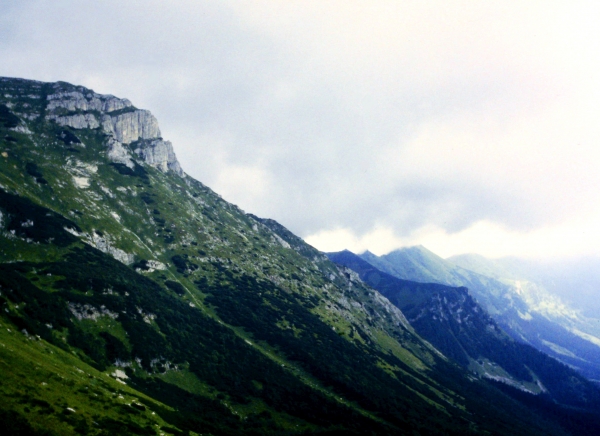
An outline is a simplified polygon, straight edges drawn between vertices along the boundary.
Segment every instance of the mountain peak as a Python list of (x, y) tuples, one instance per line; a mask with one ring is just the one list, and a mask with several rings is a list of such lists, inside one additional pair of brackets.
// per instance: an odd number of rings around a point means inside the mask
[(405, 247), (402, 247), (392, 251), (387, 255), (398, 252), (401, 253), (405, 252), (406, 253), (418, 253), (425, 254), (429, 256), (431, 256), (440, 257), (433, 253), (433, 252), (422, 245), (417, 245)]

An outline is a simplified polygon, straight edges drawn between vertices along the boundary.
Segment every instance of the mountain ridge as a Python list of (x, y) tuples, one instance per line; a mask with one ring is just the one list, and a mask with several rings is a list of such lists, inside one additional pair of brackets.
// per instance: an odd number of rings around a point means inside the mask
[[(543, 272), (536, 271), (530, 272), (526, 262), (515, 258), (503, 258), (495, 260), (488, 259), (482, 256), (462, 255), (449, 258), (451, 262), (480, 273), (486, 272), (510, 286), (529, 307), (530, 312), (537, 313), (549, 322), (562, 326), (567, 332), (557, 332), (554, 339), (543, 338), (541, 345), (559, 355), (561, 359), (575, 367), (581, 367), (582, 362), (588, 365), (600, 359), (600, 330), (597, 317), (587, 315), (567, 304), (559, 297), (551, 293), (547, 288)], [(594, 379), (598, 381), (598, 372), (587, 369), (582, 370)], [(569, 343), (578, 343), (578, 350), (569, 347)]]
[[(275, 221), (248, 215), (181, 171), (151, 114), (135, 108), (128, 100), (96, 94), (86, 88), (73, 85), (2, 78), (0, 82), (0, 301), (1, 305), (0, 356), (4, 373), (0, 395), (2, 425), (15, 423), (35, 434), (273, 434), (488, 434), (567, 434), (576, 431), (506, 395), (494, 384), (469, 378), (468, 373), (442, 355), (414, 332), (402, 312), (347, 269), (337, 266)], [(568, 416), (590, 423), (585, 411)]]
[[(534, 282), (523, 279), (515, 280), (519, 275), (519, 270), (511, 271), (514, 259), (501, 263), (487, 259), (479, 255), (466, 255), (454, 257), (459, 264), (455, 264), (450, 260), (445, 260), (423, 247), (412, 247), (407, 249), (400, 249), (376, 259), (371, 256), (359, 255), (374, 265), (399, 278), (420, 281), (425, 277), (427, 281), (467, 287), (478, 302), (510, 336), (517, 340), (531, 345), (541, 351), (578, 370), (589, 379), (600, 380), (600, 366), (596, 363), (600, 357), (600, 339), (596, 339), (596, 335), (600, 335), (595, 322), (579, 315), (565, 306), (557, 298), (551, 297), (545, 289)], [(418, 264), (420, 270), (405, 268), (406, 264), (410, 265)], [(419, 264), (421, 258), (427, 260)], [(468, 270), (469, 265), (474, 271)]]
[[(360, 257), (348, 251), (327, 254), (334, 262), (347, 266), (357, 272), (362, 279), (380, 292), (404, 312), (418, 333), (447, 355), (480, 376), (497, 380), (534, 394), (551, 394), (554, 389), (562, 389), (554, 385), (554, 376), (562, 371), (564, 379), (579, 377), (581, 387), (588, 382), (575, 372), (567, 370), (563, 364), (543, 358), (543, 354), (533, 348), (513, 341), (475, 301), (465, 287), (452, 287), (445, 285), (402, 280), (378, 270)], [(591, 396), (596, 389), (588, 384)]]

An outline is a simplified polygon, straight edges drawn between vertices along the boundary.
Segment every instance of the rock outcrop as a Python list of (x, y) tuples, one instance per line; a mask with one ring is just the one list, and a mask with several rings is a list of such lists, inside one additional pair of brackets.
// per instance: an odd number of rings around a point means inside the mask
[(132, 159), (131, 155), (121, 142), (119, 142), (113, 138), (111, 136), (108, 140), (107, 156), (112, 162), (119, 163), (123, 164), (132, 169), (134, 168), (134, 162)]
[(133, 107), (131, 102), (126, 99), (120, 99), (111, 95), (102, 95), (89, 92), (85, 95), (81, 92), (75, 91), (69, 92), (61, 92), (49, 95), (47, 98), (48, 102), (47, 111), (55, 112), (59, 109), (63, 109), (69, 111), (94, 111), (106, 113)]
[(163, 172), (172, 171), (181, 176), (183, 172), (173, 150), (172, 143), (169, 141), (164, 141), (160, 139), (156, 139), (149, 141), (141, 141), (135, 151), (146, 163), (157, 168)]
[(173, 150), (172, 144), (168, 141), (163, 141), (157, 120), (149, 111), (135, 108), (128, 99), (120, 99), (111, 95), (103, 95), (78, 87), (71, 91), (64, 91), (64, 84), (56, 84), (57, 92), (47, 96), (46, 118), (64, 126), (68, 126), (77, 129), (101, 129), (110, 136), (107, 141), (107, 156), (112, 162), (121, 163), (133, 169), (135, 157), (125, 145), (136, 143), (135, 154), (148, 164), (164, 172), (170, 171), (182, 176), (184, 174)]
[(65, 126), (69, 126), (76, 129), (95, 129), (101, 126), (100, 125), (95, 115), (91, 114), (75, 114), (73, 115), (60, 116), (52, 115), (48, 116), (48, 118), (53, 120), (59, 124)]
[(124, 144), (128, 144), (141, 139), (153, 139), (162, 137), (156, 118), (147, 110), (135, 110), (133, 111), (120, 114), (115, 116), (108, 114), (103, 116), (102, 121), (102, 126), (105, 132), (111, 134), (118, 141)]

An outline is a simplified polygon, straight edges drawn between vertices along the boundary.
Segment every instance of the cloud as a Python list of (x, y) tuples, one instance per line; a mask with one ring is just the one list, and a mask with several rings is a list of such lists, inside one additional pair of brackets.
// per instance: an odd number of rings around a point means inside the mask
[[(514, 3), (379, 1), (179, 1), (89, 2), (29, 0), (9, 3), (0, 12), (0, 74), (47, 80), (65, 80), (131, 99), (137, 106), (149, 109), (158, 117), (163, 135), (172, 141), (185, 170), (249, 212), (276, 219), (310, 241), (344, 240), (356, 246), (385, 247), (440, 238), (473, 251), (480, 234), (516, 235), (539, 248), (511, 244), (514, 250), (543, 252), (548, 248), (531, 234), (553, 228), (562, 235), (577, 235), (578, 218), (597, 216), (600, 153), (597, 146), (599, 136), (600, 60), (597, 5), (588, 2), (553, 5), (532, 1)], [(565, 238), (546, 237), (574, 251)]]

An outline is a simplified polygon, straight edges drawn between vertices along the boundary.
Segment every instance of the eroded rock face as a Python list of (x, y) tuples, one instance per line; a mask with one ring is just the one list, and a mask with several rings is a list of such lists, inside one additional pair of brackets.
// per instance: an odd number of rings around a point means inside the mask
[(134, 110), (136, 111), (124, 113), (114, 116), (108, 114), (103, 116), (102, 121), (102, 126), (105, 132), (111, 134), (119, 142), (126, 144), (142, 139), (149, 139), (160, 138), (161, 135), (156, 118), (148, 110)]
[(148, 164), (164, 172), (171, 171), (181, 176), (184, 174), (173, 150), (172, 144), (168, 141), (163, 141), (157, 119), (147, 110), (136, 109), (128, 99), (120, 99), (111, 95), (101, 95), (78, 88), (74, 91), (62, 91), (47, 96), (46, 118), (54, 121), (60, 125), (67, 126), (77, 129), (95, 129), (100, 128), (109, 135), (107, 142), (107, 156), (112, 162), (121, 163), (133, 169), (134, 163), (134, 157), (126, 145), (139, 141), (135, 153)]
[(63, 109), (69, 111), (86, 111), (111, 112), (124, 109), (132, 106), (131, 102), (126, 99), (120, 99), (111, 95), (102, 95), (89, 92), (85, 96), (82, 92), (73, 91), (71, 92), (61, 92), (47, 96), (48, 102), (47, 111), (55, 112), (59, 109)]
[(107, 155), (109, 159), (113, 162), (117, 163), (121, 163), (132, 169), (134, 168), (134, 163), (127, 149), (123, 145), (123, 144), (111, 137), (108, 141), (108, 146)]
[(171, 142), (160, 139), (156, 139), (154, 140), (141, 142), (135, 151), (139, 156), (143, 158), (146, 163), (157, 168), (163, 172), (172, 171), (181, 176), (183, 175), (183, 172), (173, 150)]
[(76, 129), (87, 129), (85, 128), (93, 129), (98, 128), (100, 125), (96, 117), (92, 114), (75, 114), (73, 115), (59, 116), (51, 115), (47, 118), (52, 119), (59, 124), (65, 126), (69, 126)]

